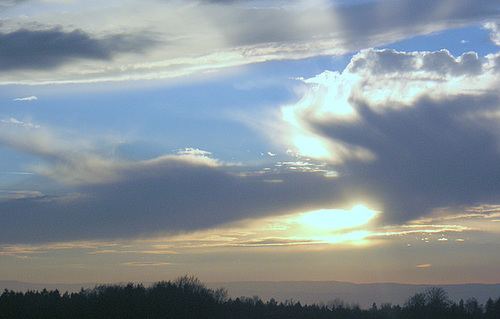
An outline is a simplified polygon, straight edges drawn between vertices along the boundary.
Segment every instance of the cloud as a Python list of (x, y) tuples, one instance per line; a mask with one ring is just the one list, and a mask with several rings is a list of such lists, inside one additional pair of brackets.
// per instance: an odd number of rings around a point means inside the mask
[(53, 253), (54, 251), (73, 250), (83, 250), (90, 251), (89, 254), (93, 252), (105, 250), (112, 250), (109, 248), (125, 245), (127, 245), (122, 243), (99, 241), (75, 241), (73, 242), (66, 242), (62, 243), (60, 242), (41, 244), (35, 245), (31, 244), (27, 245), (21, 244), (8, 245), (0, 244), (0, 255), (22, 258), (33, 258), (32, 254), (38, 256)]
[(104, 250), (98, 250), (90, 252), (89, 253), (90, 255), (97, 254), (132, 254), (151, 255), (174, 255), (179, 254), (178, 252), (169, 250), (114, 250), (106, 249)]
[(37, 100), (39, 99), (35, 96), (30, 96), (28, 97), (20, 98), (16, 98), (12, 101), (32, 101)]
[(35, 174), (31, 172), (19, 171), (12, 171), (8, 172), (1, 172), (5, 174), (18, 175), (31, 175)]
[(500, 47), (500, 26), (499, 22), (489, 22), (485, 24), (485, 28), (489, 30), (490, 30), (490, 36), (491, 40), (495, 45), (499, 45)]
[[(204, 229), (242, 219), (323, 208), (343, 200), (336, 195), (334, 179), (328, 177), (322, 172), (258, 172), (254, 174), (239, 174), (243, 167), (236, 167), (202, 155), (183, 154), (179, 155), (167, 155), (144, 161), (127, 161), (100, 155), (89, 143), (59, 138), (46, 130), (7, 125), (0, 128), (0, 143), (5, 147), (10, 147), (37, 157), (45, 163), (32, 168), (34, 172), (59, 183), (64, 189), (71, 188), (71, 193), (38, 194), (32, 193), (28, 196), (4, 197), (0, 203), (0, 243), (19, 243), (54, 242), (97, 239), (134, 238), (141, 236), (152, 236), (163, 233)], [(282, 183), (267, 183), (268, 179), (280, 179)]]
[(182, 155), (187, 155), (204, 156), (209, 156), (213, 153), (206, 151), (193, 148), (186, 148), (183, 150), (181, 150), (177, 152), (177, 154)]
[(443, 50), (434, 52), (422, 52), (406, 53), (388, 49), (384, 50), (375, 50), (369, 49), (363, 51), (354, 57), (349, 66), (349, 73), (359, 74), (365, 77), (369, 75), (375, 76), (380, 75), (392, 75), (433, 80), (442, 79), (446, 79), (449, 77), (467, 75), (479, 75), (482, 71), (482, 62), (474, 52), (468, 52), (455, 59), (447, 50)]
[[(498, 120), (498, 55), (483, 60), (471, 52), (455, 58), (447, 51), (409, 53), (368, 49), (357, 54), (343, 73), (327, 72), (303, 82), (311, 89), (299, 104), (283, 109), (285, 120), (290, 123), (291, 141), (305, 155), (325, 160), (329, 167), (282, 162), (282, 170), (245, 171), (210, 157), (210, 152), (188, 147), (178, 153), (142, 161), (128, 161), (103, 155), (89, 142), (63, 139), (37, 126), (13, 118), (0, 120), (0, 145), (35, 155), (45, 163), (29, 169), (76, 191), (69, 194), (37, 194), (5, 197), (0, 204), (0, 242), (15, 243), (148, 236), (167, 231), (175, 232), (202, 229), (241, 219), (333, 207), (358, 200), (372, 202), (382, 211), (387, 223), (400, 223), (417, 218), (438, 207), (482, 204), (497, 200), (499, 189)], [(286, 8), (221, 5), (150, 1), (130, 19), (134, 6), (114, 7), (66, 15), (61, 13), (7, 20), (0, 37), (0, 56), (5, 66), (0, 73), (1, 83), (62, 82), (168, 77), (261, 61), (351, 52), (367, 46), (388, 43), (407, 37), (475, 23), (499, 15), (494, 2), (456, 1), (435, 1), (431, 6), (421, 0), (371, 2), (347, 6), (301, 6), (299, 1)], [(53, 29), (61, 21), (72, 21), (73, 25)], [(152, 31), (144, 36), (139, 35), (150, 26)], [(111, 23), (103, 17), (114, 17)]]
[(5, 0), (0, 3), (0, 10), (3, 9), (7, 9), (11, 7), (13, 7), (22, 3), (29, 1), (30, 0)]
[[(21, 121), (14, 118), (11, 118), (7, 119), (2, 119), (1, 118), (0, 123), (5, 123), (7, 124), (20, 126), (28, 128), (39, 128), (41, 127), (37, 124), (26, 122)], [(0, 129), (1, 131), (1, 126)]]
[[(0, 44), (3, 62), (0, 83), (30, 83), (81, 82), (120, 80), (170, 78), (201, 73), (229, 67), (272, 60), (297, 59), (321, 55), (342, 55), (372, 46), (378, 46), (415, 36), (495, 20), (500, 12), (495, 1), (464, 1), (440, 0), (429, 3), (416, 0), (389, 1), (391, 0), (363, 2), (348, 5), (322, 1), (309, 2), (301, 1), (284, 2), (238, 1), (133, 1), (98, 8), (66, 3), (65, 10), (43, 9), (44, 14), (11, 18), (3, 22)], [(25, 70), (31, 70), (27, 79)]]
[(129, 262), (125, 263), (123, 263), (121, 264), (125, 266), (138, 267), (150, 267), (167, 266), (172, 265), (172, 263), (158, 262)]
[(210, 167), (193, 165), (184, 161), (171, 159), (157, 166), (153, 166), (146, 170), (128, 170), (129, 175), (123, 176), (121, 181), (80, 187), (80, 194), (71, 196), (55, 195), (5, 200), (0, 203), (0, 213), (1, 225), (0, 242), (4, 243), (62, 241), (101, 238), (126, 238), (153, 235), (171, 231), (204, 229), (229, 222), (246, 218), (310, 209), (316, 207), (330, 205), (337, 200), (331, 180), (320, 175), (308, 173), (281, 175), (282, 183), (265, 183), (262, 177), (238, 177)]
[(12, 32), (0, 33), (0, 68), (3, 72), (15, 70), (50, 70), (76, 59), (105, 60), (111, 60), (114, 54), (120, 52), (135, 52), (140, 51), (145, 47), (152, 44), (150, 40), (140, 36), (133, 37), (122, 34), (111, 35), (101, 39), (92, 38), (90, 35), (81, 30), (74, 30), (70, 32), (66, 32), (59, 28), (45, 30), (36, 30), (20, 29)]
[(130, 161), (102, 155), (91, 142), (58, 137), (46, 129), (26, 126), (24, 122), (14, 119), (2, 120), (0, 127), (0, 145), (36, 156), (45, 163), (29, 169), (73, 189), (71, 194), (42, 194), (17, 198), (7, 198), (0, 203), (0, 243), (42, 242), (151, 236), (161, 233), (204, 229), (247, 218), (285, 214), (364, 203), (381, 211), (386, 223), (404, 223), (418, 218), (440, 207), (457, 207), (491, 203), (498, 200), (500, 175), (498, 96), (496, 90), (498, 78), (494, 55), (483, 60), (472, 52), (455, 58), (447, 51), (409, 53), (368, 49), (357, 54), (343, 73), (326, 72), (304, 82), (309, 88), (300, 103), (283, 109), (291, 144), (299, 134), (318, 141), (326, 151), (322, 157), (326, 166), (316, 166), (306, 162), (280, 162), (275, 169), (245, 172), (245, 168), (226, 164), (211, 157), (209, 152), (189, 147), (176, 154), (140, 161)]
[(0, 190), (0, 201), (5, 200), (19, 199), (26, 198), (32, 198), (39, 197), (43, 195), (41, 192), (37, 191), (8, 191)]
[(378, 231), (371, 236), (371, 239), (382, 239), (388, 237), (398, 237), (406, 235), (411, 235), (416, 234), (422, 236), (427, 236), (431, 234), (458, 233), (469, 231), (478, 230), (476, 229), (459, 225), (435, 224), (416, 224), (414, 223), (410, 225), (392, 226), (386, 226)]
[(380, 204), (387, 223), (401, 223), (418, 218), (439, 207), (460, 207), (481, 204), (497, 204), (500, 193), (500, 134), (499, 97), (496, 88), (498, 84), (498, 74), (492, 56), (482, 61), (473, 53), (467, 53), (455, 59), (448, 51), (404, 53), (391, 50), (378, 50), (368, 49), (357, 54), (343, 73), (327, 72), (305, 82), (311, 88), (297, 105), (283, 108), (283, 118), (289, 123), (290, 135), (286, 138), (293, 144), (302, 135), (320, 141), (324, 152), (311, 152), (311, 157), (321, 154), (322, 159), (330, 162), (339, 175), (339, 189), (344, 192), (370, 198)]
[(376, 37), (390, 30), (400, 33), (425, 32), (425, 29), (440, 28), (444, 27), (446, 24), (451, 25), (460, 26), (468, 23), (472, 20), (480, 21), (488, 16), (493, 17), (498, 13), (498, 9), (496, 1), (480, 4), (476, 1), (470, 0), (463, 1), (451, 0), (440, 0), (429, 2), (424, 2), (416, 0), (404, 0), (402, 1), (368, 1), (353, 5), (344, 5), (340, 11), (339, 17), (349, 39), (352, 43), (356, 43), (356, 36), (359, 36), (361, 41), (369, 41), (368, 38)]

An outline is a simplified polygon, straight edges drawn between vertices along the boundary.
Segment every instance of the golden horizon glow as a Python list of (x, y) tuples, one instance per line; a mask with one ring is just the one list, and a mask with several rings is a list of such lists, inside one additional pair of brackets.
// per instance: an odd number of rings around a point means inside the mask
[[(395, 244), (403, 250), (403, 255), (396, 258), (402, 258), (420, 249), (435, 250), (436, 254), (420, 256), (409, 263), (405, 271), (417, 271), (421, 274), (430, 274), (439, 267), (441, 254), (446, 254), (454, 247), (473, 247), (489, 233), (491, 224), (496, 225), (498, 231), (499, 224), (491, 221), (497, 218), (496, 209), (486, 218), (473, 212), (462, 216), (448, 215), (434, 217), (433, 223), (411, 224), (388, 227), (373, 222), (381, 212), (373, 211), (361, 204), (349, 210), (321, 210), (244, 220), (216, 228), (149, 238), (115, 241), (87, 241), (33, 245), (4, 245), (0, 251), (2, 260), (19, 268), (19, 278), (27, 278), (27, 265), (33, 265), (39, 275), (46, 276), (48, 271), (41, 263), (48, 259), (56, 258), (61, 261), (57, 274), (45, 280), (70, 281), (82, 281), (85, 275), (91, 271), (100, 281), (126, 281), (127, 276), (135, 276), (137, 281), (155, 281), (165, 275), (176, 277), (191, 272), (207, 280), (220, 276), (219, 269), (224, 268), (227, 261), (233, 262), (240, 267), (247, 262), (261, 258), (268, 260), (269, 256), (290, 256), (298, 253), (296, 261), (299, 265), (304, 258), (301, 254), (315, 254), (326, 257), (348, 252), (350, 258), (354, 255), (365, 261), (364, 253), (376, 250), (383, 252), (391, 249)], [(214, 264), (205, 260), (207, 251), (211, 255), (230, 254), (228, 258)], [(102, 262), (105, 268), (102, 272), (87, 264), (88, 257), (94, 262)], [(470, 228), (460, 225), (472, 221), (481, 222), (482, 227)], [(247, 276), (247, 269), (239, 269), (234, 276)], [(281, 279), (286, 280), (290, 274), (280, 271)], [(493, 256), (495, 246), (485, 246), (492, 251), (489, 255)], [(456, 225), (446, 224), (452, 218), (456, 221)], [(110, 275), (109, 269), (120, 269)], [(200, 261), (206, 266), (200, 271)], [(82, 254), (80, 258), (75, 260), (75, 254)], [(253, 279), (262, 279), (257, 273)], [(148, 269), (143, 274), (138, 269)]]

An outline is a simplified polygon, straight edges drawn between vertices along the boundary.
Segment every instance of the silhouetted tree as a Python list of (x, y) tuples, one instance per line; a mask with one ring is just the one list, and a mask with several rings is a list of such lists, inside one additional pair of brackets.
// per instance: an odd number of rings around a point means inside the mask
[(468, 318), (474, 319), (478, 318), (478, 319), (482, 318), (483, 313), (483, 309), (482, 307), (475, 298), (468, 298), (465, 304), (465, 310), (468, 316)]
[(423, 293), (418, 293), (409, 298), (405, 303), (404, 315), (408, 318), (426, 318), (430, 319), (435, 318), (446, 318), (450, 311), (450, 302), (445, 291), (441, 288), (435, 287), (427, 288)]

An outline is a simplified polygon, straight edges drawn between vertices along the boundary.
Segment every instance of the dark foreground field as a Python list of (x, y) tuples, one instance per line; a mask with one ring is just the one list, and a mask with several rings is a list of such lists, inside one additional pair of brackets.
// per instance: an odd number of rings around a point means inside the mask
[(337, 300), (324, 304), (314, 304), (308, 305), (293, 301), (277, 302), (273, 299), (264, 302), (257, 297), (249, 298), (245, 297), (233, 299), (228, 298), (225, 289), (209, 289), (196, 278), (185, 276), (174, 281), (160, 282), (148, 287), (134, 284), (97, 286), (92, 289), (84, 289), (76, 293), (62, 293), (56, 290), (17, 292), (6, 289), (0, 296), (0, 318), (244, 318), (340, 318), (344, 319), (355, 318), (380, 319), (385, 318), (406, 319), (419, 318), (431, 319), (435, 318), (466, 319), (484, 318), (493, 319), (500, 319), (500, 298), (493, 296), (483, 306), (474, 297), (458, 302), (450, 301), (444, 289), (434, 287), (408, 297), (403, 305), (382, 304), (378, 305), (374, 303), (372, 307), (365, 309)]

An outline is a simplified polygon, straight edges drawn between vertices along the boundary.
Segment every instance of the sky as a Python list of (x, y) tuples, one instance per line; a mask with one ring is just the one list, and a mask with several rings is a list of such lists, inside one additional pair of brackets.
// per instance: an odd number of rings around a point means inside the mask
[(388, 282), (429, 284), (500, 283), (500, 1), (452, 0), (357, 0), (289, 0), (216, 0), (206, 1), (184, 0), (0, 0), (0, 280), (18, 280), (36, 283), (153, 282), (190, 274), (205, 282), (242, 281), (334, 280), (361, 283)]

